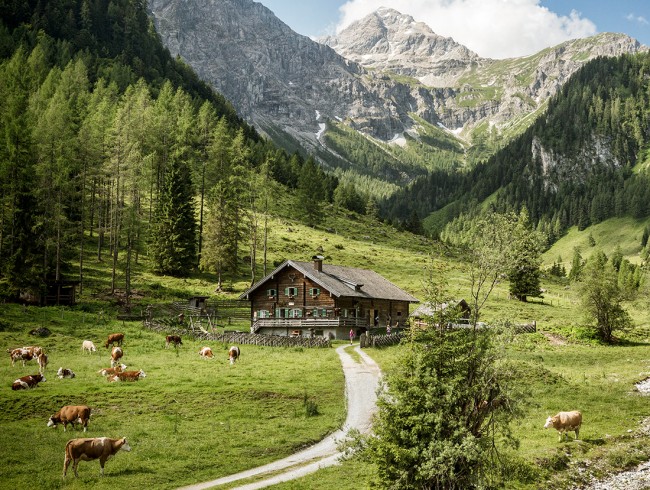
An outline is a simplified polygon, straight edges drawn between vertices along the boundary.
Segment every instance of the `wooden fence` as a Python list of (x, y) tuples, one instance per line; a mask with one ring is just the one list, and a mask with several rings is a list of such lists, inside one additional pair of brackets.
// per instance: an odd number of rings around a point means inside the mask
[(322, 337), (307, 338), (305, 337), (292, 337), (261, 335), (243, 332), (234, 332), (212, 333), (200, 328), (188, 328), (180, 326), (178, 323), (173, 324), (151, 320), (145, 320), (143, 323), (145, 328), (168, 335), (172, 334), (189, 337), (199, 340), (218, 342), (229, 344), (243, 344), (276, 347), (297, 347), (316, 348), (331, 347), (331, 341)]
[(365, 333), (361, 334), (360, 339), (360, 348), (375, 347), (382, 347), (399, 344), (403, 336), (402, 332), (396, 332), (396, 333), (381, 335), (374, 335), (369, 333)]

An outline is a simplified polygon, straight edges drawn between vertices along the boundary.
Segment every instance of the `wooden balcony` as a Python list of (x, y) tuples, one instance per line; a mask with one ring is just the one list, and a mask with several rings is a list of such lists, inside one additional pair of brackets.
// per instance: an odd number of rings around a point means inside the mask
[(335, 318), (264, 318), (255, 320), (251, 327), (251, 333), (256, 333), (262, 328), (285, 328), (290, 330), (305, 329), (314, 329), (351, 328), (369, 328), (368, 318), (346, 317), (337, 317)]

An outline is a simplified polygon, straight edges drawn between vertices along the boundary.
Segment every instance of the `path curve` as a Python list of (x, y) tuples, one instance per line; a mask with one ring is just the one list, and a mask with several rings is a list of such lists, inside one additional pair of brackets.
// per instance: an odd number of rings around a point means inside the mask
[(254, 490), (298, 478), (338, 463), (340, 453), (337, 448), (337, 442), (343, 439), (350, 429), (356, 429), (363, 433), (369, 433), (371, 426), (371, 419), (376, 410), (376, 394), (381, 374), (379, 367), (372, 358), (360, 349), (358, 345), (353, 349), (361, 356), (361, 362), (357, 362), (344, 350), (350, 346), (344, 345), (336, 349), (341, 361), (345, 378), (345, 392), (348, 411), (344, 426), (318, 443), (286, 458), (255, 468), (207, 482), (186, 486), (179, 490), (200, 490), (230, 483), (271, 472), (285, 471), (263, 480), (237, 487), (232, 490)]

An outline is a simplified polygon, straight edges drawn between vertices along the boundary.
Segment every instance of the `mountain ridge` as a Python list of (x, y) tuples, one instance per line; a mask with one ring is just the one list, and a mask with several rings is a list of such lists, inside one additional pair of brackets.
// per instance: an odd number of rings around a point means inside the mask
[[(627, 36), (604, 34), (592, 38), (570, 41), (526, 57), (496, 60), (481, 57), (449, 38), (438, 36), (427, 26), (392, 9), (382, 9), (351, 25), (337, 37), (330, 37), (326, 46), (294, 32), (265, 7), (250, 0), (188, 0), (153, 0), (149, 7), (159, 34), (172, 54), (181, 56), (205, 80), (232, 102), (239, 114), (282, 146), (304, 147), (332, 169), (356, 166), (355, 156), (328, 148), (328, 128), (342, 124), (383, 144), (405, 141), (414, 159), (424, 163), (427, 148), (418, 142), (423, 122), (459, 138), (459, 143), (469, 147), (465, 163), (471, 165), (491, 154), (506, 141), (523, 131), (543, 111), (546, 102), (581, 65), (597, 56), (611, 56), (648, 49)], [(404, 173), (398, 184), (405, 185), (421, 174), (415, 170)], [(414, 52), (419, 56), (414, 63), (406, 61)], [(438, 83), (442, 86), (428, 86), (423, 80)]]

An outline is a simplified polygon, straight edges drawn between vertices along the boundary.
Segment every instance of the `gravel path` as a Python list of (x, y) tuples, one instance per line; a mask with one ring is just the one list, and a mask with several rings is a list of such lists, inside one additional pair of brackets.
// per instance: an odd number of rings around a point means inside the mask
[(346, 382), (346, 395), (348, 410), (346, 421), (342, 428), (313, 446), (281, 460), (262, 466), (211, 481), (184, 487), (180, 490), (201, 490), (272, 472), (281, 472), (265, 480), (237, 487), (232, 490), (254, 490), (298, 478), (314, 472), (321, 468), (337, 464), (340, 454), (337, 448), (337, 441), (342, 440), (350, 429), (354, 428), (365, 434), (370, 430), (372, 416), (376, 409), (376, 393), (381, 373), (377, 364), (357, 346), (355, 350), (361, 357), (361, 362), (355, 361), (344, 349), (349, 346), (344, 345), (335, 349), (341, 360)]

